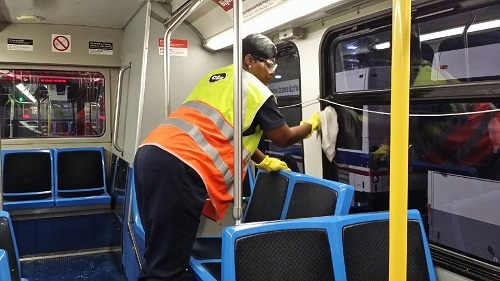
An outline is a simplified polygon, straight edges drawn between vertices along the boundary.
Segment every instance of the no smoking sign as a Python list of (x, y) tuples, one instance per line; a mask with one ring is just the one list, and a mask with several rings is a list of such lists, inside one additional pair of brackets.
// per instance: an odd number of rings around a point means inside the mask
[(64, 52), (66, 53), (71, 52), (71, 35), (52, 34), (52, 52), (56, 52), (60, 53)]

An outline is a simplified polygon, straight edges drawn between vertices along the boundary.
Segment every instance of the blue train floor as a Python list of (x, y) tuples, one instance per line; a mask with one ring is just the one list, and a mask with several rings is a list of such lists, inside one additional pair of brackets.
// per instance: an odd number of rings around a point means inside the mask
[(102, 281), (128, 281), (121, 271), (121, 267), (119, 259), (119, 252), (115, 253), (107, 253), (89, 254), (43, 259), (37, 260), (23, 261), (21, 264), (22, 277), (26, 278), (30, 281)]

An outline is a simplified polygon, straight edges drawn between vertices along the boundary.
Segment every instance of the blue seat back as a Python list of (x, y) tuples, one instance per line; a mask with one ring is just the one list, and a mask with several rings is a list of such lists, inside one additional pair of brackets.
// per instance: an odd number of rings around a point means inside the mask
[(288, 172), (294, 176), (290, 178), (288, 197), (284, 209), (284, 215), (283, 219), (291, 219), (313, 217), (335, 215), (343, 215), (348, 214), (351, 203), (354, 193), (354, 187), (350, 185), (345, 184), (298, 173)]
[(106, 187), (106, 182), (104, 158), (104, 149), (101, 147), (85, 147), (83, 148), (59, 148), (55, 149), (55, 191), (56, 195), (55, 206), (62, 206), (96, 204), (111, 203), (111, 198), (107, 192)]
[(312, 176), (290, 171), (268, 172), (259, 169), (250, 200), (245, 211), (244, 217), (242, 221), (246, 223), (251, 222), (281, 220), (288, 219), (347, 214), (354, 194), (354, 187), (341, 183), (323, 179)]
[[(388, 280), (389, 256), (389, 212), (377, 212), (375, 213), (362, 213), (336, 217), (333, 219), (332, 247), (338, 250), (332, 253), (336, 272), (335, 276), (337, 280)], [(427, 239), (420, 214), (417, 210), (408, 210), (408, 238), (407, 281), (415, 281), (436, 280), (433, 264)]]
[(260, 170), (259, 171), (252, 189), (252, 194), (245, 210), (244, 216), (242, 220), (244, 222), (251, 222), (266, 221), (279, 220), (282, 218), (283, 210), (287, 196), (288, 188), (292, 174), (282, 171), (274, 173), (270, 173)]
[(8, 210), (38, 208), (49, 208), (54, 206), (54, 181), (53, 176), (54, 172), (53, 149), (22, 149), (20, 150), (2, 150), (2, 178), (4, 197), (4, 209)]
[[(271, 222), (245, 224), (225, 228), (223, 232), (222, 261), (222, 280), (354, 280), (359, 281), (388, 280), (388, 234), (389, 212), (367, 213), (339, 216), (330, 216)], [(408, 215), (408, 244), (407, 281), (437, 280), (434, 269), (427, 240), (420, 215), (417, 210), (409, 210)]]
[(239, 281), (254, 280), (293, 280), (300, 281), (313, 280), (326, 281), (334, 280), (334, 270), (332, 258), (332, 250), (330, 246), (329, 230), (331, 217), (323, 217), (304, 220), (295, 220), (245, 224), (238, 226), (228, 227), (223, 230), (222, 263), (222, 280), (235, 280)]

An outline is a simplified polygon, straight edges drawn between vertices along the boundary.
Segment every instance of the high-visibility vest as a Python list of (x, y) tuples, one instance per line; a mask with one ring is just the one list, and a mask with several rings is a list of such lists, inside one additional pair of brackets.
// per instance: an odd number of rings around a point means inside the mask
[(443, 70), (433, 67), (427, 60), (422, 60), (419, 68), (418, 73), (412, 85), (415, 86), (424, 86), (439, 85), (459, 83), (461, 82), (447, 72)]
[[(167, 151), (187, 164), (199, 174), (205, 185), (209, 199), (203, 209), (203, 214), (216, 221), (221, 221), (224, 217), (227, 208), (233, 200), (232, 189), (234, 178), (234, 159), (233, 126), (234, 122), (233, 97), (233, 66), (231, 65), (211, 72), (201, 79), (191, 93), (180, 107), (169, 115), (146, 139), (141, 145), (154, 145)], [(269, 97), (273, 96), (272, 92), (259, 80), (250, 73), (243, 71), (242, 78), (242, 132), (246, 131), (251, 125), (258, 111)], [(246, 167), (257, 147), (263, 132), (258, 125), (254, 132), (246, 133), (242, 138), (243, 149), (242, 154), (243, 177), (246, 172)]]

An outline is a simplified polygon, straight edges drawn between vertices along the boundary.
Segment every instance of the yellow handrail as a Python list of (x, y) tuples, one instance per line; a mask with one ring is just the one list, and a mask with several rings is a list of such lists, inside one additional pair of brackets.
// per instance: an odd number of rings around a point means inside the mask
[(389, 281), (406, 281), (407, 255), (407, 209), (408, 187), (408, 147), (409, 139), (408, 135), (409, 129), (409, 82), (410, 74), (409, 70), (410, 56), (411, 8), (411, 0), (393, 0), (392, 50), (391, 73), (391, 116), (390, 145), (391, 149), (390, 170), (390, 201), (389, 209), (390, 213), (389, 228)]

